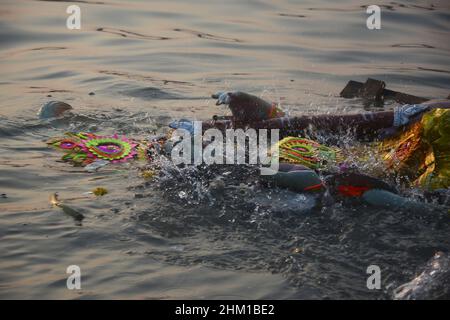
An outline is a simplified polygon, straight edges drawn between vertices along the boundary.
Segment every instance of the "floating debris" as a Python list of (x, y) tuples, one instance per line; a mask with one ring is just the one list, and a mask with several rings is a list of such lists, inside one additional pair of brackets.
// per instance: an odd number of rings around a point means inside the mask
[(92, 192), (94, 195), (98, 196), (102, 196), (107, 194), (108, 192), (108, 190), (104, 188), (100, 187), (95, 188)]
[(50, 195), (50, 203), (55, 206), (58, 206), (60, 203), (58, 198), (58, 194), (56, 193), (52, 193), (54, 194)]
[(97, 160), (85, 166), (84, 170), (91, 173), (96, 171), (101, 168), (109, 164), (111, 162), (107, 160)]
[(75, 221), (80, 222), (84, 219), (84, 215), (72, 208), (64, 204), (62, 204), (58, 197), (58, 193), (53, 193), (50, 197), (50, 203), (54, 206), (58, 207), (62, 209), (64, 213), (72, 217)]
[(353, 98), (358, 97), (370, 100), (381, 101), (388, 99), (394, 100), (399, 103), (412, 104), (421, 103), (428, 100), (427, 98), (415, 96), (408, 94), (391, 90), (385, 89), (386, 85), (384, 81), (368, 78), (365, 83), (363, 83), (351, 80), (347, 83), (346, 87), (341, 91), (340, 96), (344, 98)]
[(74, 108), (68, 104), (63, 102), (57, 101), (50, 101), (46, 103), (40, 108), (40, 109), (38, 113), (39, 118), (42, 119), (46, 119), (50, 118), (59, 117), (63, 115), (63, 113)]
[(170, 250), (178, 252), (183, 252), (185, 250), (184, 246), (180, 245), (173, 245), (175, 246), (171, 246), (170, 249)]
[(143, 172), (142, 170), (141, 176), (145, 179), (150, 179), (154, 178), (155, 174), (156, 176), (156, 171), (154, 170), (144, 170)]

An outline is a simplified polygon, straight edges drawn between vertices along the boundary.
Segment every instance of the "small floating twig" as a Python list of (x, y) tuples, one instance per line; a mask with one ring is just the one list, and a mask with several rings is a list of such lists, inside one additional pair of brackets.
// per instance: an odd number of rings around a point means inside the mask
[(58, 193), (53, 193), (50, 197), (50, 203), (54, 206), (58, 207), (62, 209), (64, 213), (72, 217), (75, 221), (80, 222), (84, 219), (84, 215), (71, 207), (64, 204), (58, 199)]

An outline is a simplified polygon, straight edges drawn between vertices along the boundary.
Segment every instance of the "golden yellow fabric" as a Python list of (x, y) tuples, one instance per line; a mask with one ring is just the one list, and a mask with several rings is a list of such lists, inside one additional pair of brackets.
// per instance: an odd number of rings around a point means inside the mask
[(383, 141), (380, 146), (387, 169), (403, 180), (409, 180), (412, 184), (431, 190), (450, 187), (450, 109), (435, 109), (424, 114), (421, 120), (411, 125), (398, 135), (396, 137)]
[[(422, 119), (423, 129), (423, 141), (432, 147), (434, 161), (432, 165), (433, 171), (429, 170), (420, 176), (416, 183), (429, 189), (450, 188), (450, 109), (436, 109), (425, 114)], [(425, 161), (432, 161), (431, 157)]]

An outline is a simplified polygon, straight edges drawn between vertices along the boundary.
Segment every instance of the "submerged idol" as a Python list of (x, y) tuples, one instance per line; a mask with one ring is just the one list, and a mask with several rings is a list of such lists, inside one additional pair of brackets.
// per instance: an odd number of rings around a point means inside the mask
[[(318, 192), (330, 194), (337, 198), (358, 199), (375, 206), (423, 208), (424, 204), (400, 196), (398, 189), (418, 188), (434, 199), (446, 203), (450, 186), (450, 100), (432, 100), (416, 104), (402, 104), (391, 111), (371, 112), (343, 115), (311, 115), (288, 117), (277, 104), (268, 102), (251, 94), (236, 91), (232, 92), (220, 92), (211, 96), (217, 100), (217, 105), (224, 104), (230, 108), (232, 116), (228, 118), (216, 118), (202, 123), (202, 130), (215, 128), (225, 133), (227, 129), (278, 129), (281, 139), (272, 144), (271, 151), (280, 163), (278, 170), (263, 168), (266, 174), (257, 177), (268, 186), (284, 188), (298, 192)], [(99, 167), (111, 163), (118, 163), (134, 160), (141, 160), (151, 163), (161, 156), (169, 157), (176, 142), (173, 137), (175, 129), (182, 129), (194, 135), (194, 122), (182, 119), (171, 123), (169, 133), (144, 140), (137, 140), (116, 135), (110, 136), (101, 136), (90, 133), (68, 133), (63, 137), (51, 138), (47, 144), (65, 153), (62, 160), (77, 166)], [(315, 131), (332, 138), (349, 131), (353, 132), (356, 144), (348, 146), (340, 144), (338, 139), (328, 139), (325, 143), (311, 138)], [(43, 108), (48, 115), (52, 112)]]

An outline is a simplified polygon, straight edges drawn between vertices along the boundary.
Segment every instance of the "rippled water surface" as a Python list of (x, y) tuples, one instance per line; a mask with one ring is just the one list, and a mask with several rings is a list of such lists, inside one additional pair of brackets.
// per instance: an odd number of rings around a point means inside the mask
[[(363, 81), (368, 77), (384, 80), (391, 89), (431, 98), (446, 98), (450, 93), (450, 5), (445, 1), (384, 1), (382, 6), (382, 30), (367, 30), (365, 7), (372, 3), (353, 1), (210, 1), (59, 1), (3, 0), (0, 4), (0, 193), (6, 194), (0, 198), (0, 298), (274, 298), (278, 299), (319, 298), (355, 299), (391, 298), (393, 288), (415, 276), (436, 250), (448, 251), (450, 247), (448, 210), (419, 214), (400, 211), (393, 212), (337, 204), (323, 209), (311, 209), (307, 197), (285, 191), (261, 191), (248, 184), (228, 184), (223, 195), (215, 195), (208, 187), (212, 174), (201, 177), (186, 171), (157, 182), (145, 182), (138, 174), (133, 164), (107, 168), (92, 175), (58, 162), (58, 154), (44, 145), (46, 138), (71, 130), (83, 130), (101, 133), (121, 133), (142, 138), (176, 118), (209, 119), (212, 115), (225, 113), (209, 97), (214, 91), (240, 89), (280, 102), (292, 115), (307, 112), (354, 112), (364, 109), (362, 101), (341, 99), (337, 95), (349, 79)], [(36, 111), (48, 100), (60, 100), (71, 104), (78, 116), (55, 120), (37, 120)], [(86, 216), (81, 225), (58, 209), (49, 206), (48, 196), (57, 191), (62, 199)], [(366, 287), (366, 267), (373, 263), (382, 268), (382, 290), (369, 291)], [(66, 267), (79, 264), (82, 271), (82, 291), (66, 290)], [(75, 3), (81, 7), (81, 30), (66, 30), (66, 7)], [(96, 187), (106, 187), (110, 193), (97, 199), (84, 194)]]

